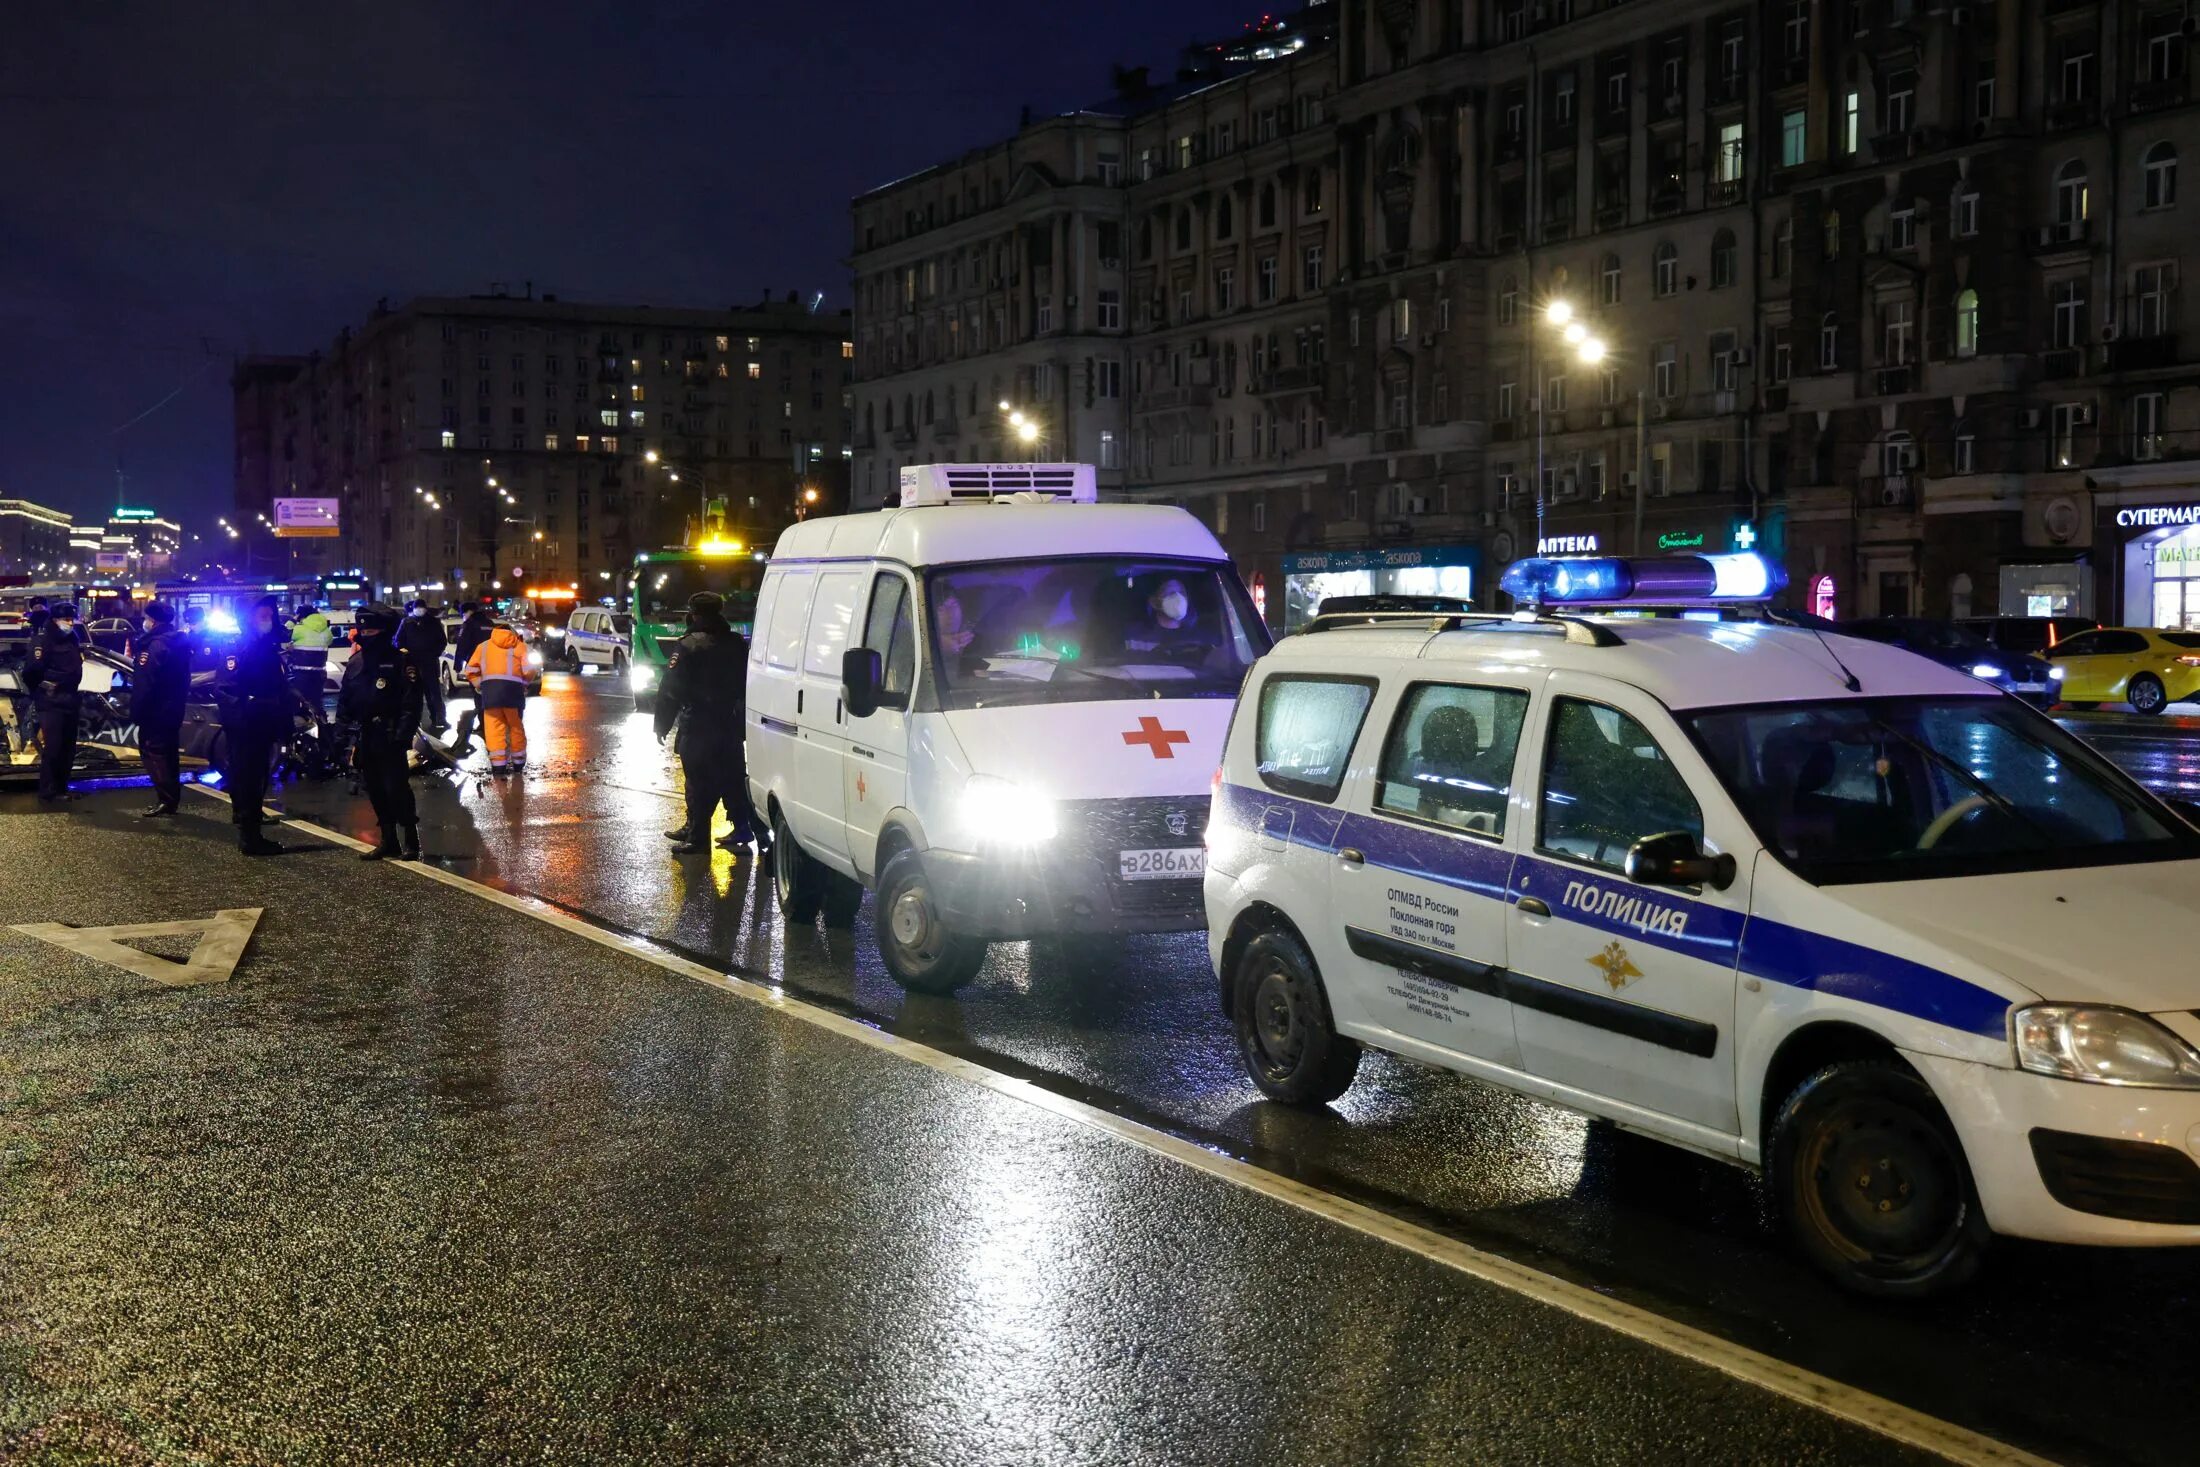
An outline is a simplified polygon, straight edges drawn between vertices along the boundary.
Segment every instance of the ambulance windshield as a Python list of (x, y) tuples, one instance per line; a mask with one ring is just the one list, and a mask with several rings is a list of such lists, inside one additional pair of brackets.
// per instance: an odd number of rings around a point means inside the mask
[(2200, 835), (2174, 819), (2128, 778), (2057, 726), (2006, 697), (1864, 699), (1706, 711), (1682, 717), (1760, 838), (1804, 878), (1820, 884), (1908, 880), (2200, 856)]
[(1248, 667), (1268, 647), (1268, 639), (1232, 569), (1215, 563), (1097, 557), (1072, 559), (989, 562), (938, 569), (928, 579), (929, 632), (940, 704), (948, 708), (1166, 697), (1235, 697)]

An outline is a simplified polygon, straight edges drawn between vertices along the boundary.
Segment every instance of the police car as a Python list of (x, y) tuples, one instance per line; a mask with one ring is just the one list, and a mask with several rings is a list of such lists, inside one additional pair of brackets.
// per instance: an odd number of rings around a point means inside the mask
[[(1221, 994), (1252, 1080), (1276, 1101), (1321, 1105), (1346, 1091), (1365, 1045), (1463, 1072), (1764, 1173), (1793, 1238), (1815, 1263), (1861, 1292), (1915, 1296), (1954, 1286), (1976, 1271), (1991, 1234), (2114, 1245), (2200, 1244), (2200, 984), (2184, 958), (2200, 941), (2200, 829), (2034, 710), (1969, 676), (1893, 647), (1709, 609), (1777, 590), (1777, 571), (1752, 556), (1524, 562), (1508, 569), (1504, 587), (1537, 610), (1508, 616), (1325, 616), (1260, 659), (1250, 674), (1216, 779), (1204, 891)], [(1709, 620), (1608, 614), (1651, 602)]]

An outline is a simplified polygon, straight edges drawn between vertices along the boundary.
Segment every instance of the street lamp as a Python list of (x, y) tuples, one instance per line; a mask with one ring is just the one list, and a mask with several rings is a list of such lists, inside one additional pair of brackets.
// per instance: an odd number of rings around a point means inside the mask
[[(1601, 364), (1610, 353), (1606, 343), (1591, 333), (1565, 298), (1548, 301), (1543, 310), (1544, 320), (1557, 327), (1574, 360), (1586, 366)], [(1648, 486), (1646, 389), (1639, 383), (1636, 392), (1636, 475), (1632, 553), (1641, 555), (1644, 530), (1644, 502)], [(1535, 382), (1537, 415), (1536, 496), (1537, 540), (1543, 541), (1546, 506), (1546, 440), (1543, 382), (1539, 374)], [(1534, 338), (1531, 334), (1531, 361)]]

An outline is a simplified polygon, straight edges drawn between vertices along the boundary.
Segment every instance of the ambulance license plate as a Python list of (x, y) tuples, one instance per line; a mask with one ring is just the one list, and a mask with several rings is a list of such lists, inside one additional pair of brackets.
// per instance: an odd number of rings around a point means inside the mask
[(1120, 878), (1127, 881), (1203, 878), (1208, 855), (1204, 847), (1130, 850), (1120, 851)]

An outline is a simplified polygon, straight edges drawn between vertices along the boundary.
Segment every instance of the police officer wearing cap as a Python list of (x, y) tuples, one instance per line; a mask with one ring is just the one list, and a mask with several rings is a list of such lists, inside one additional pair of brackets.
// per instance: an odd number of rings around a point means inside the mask
[(441, 671), (441, 663), (449, 642), (440, 618), (419, 600), (407, 602), (402, 622), (395, 635), (395, 642), (402, 651), (416, 663), (422, 692), (422, 706), (429, 732), (440, 734), (447, 729)]
[(26, 672), (26, 682), (36, 698), (41, 755), (38, 792), (40, 803), (57, 803), (74, 798), (67, 787), (76, 752), (81, 711), (80, 689), (83, 671), (82, 641), (77, 629), (75, 603), (63, 600), (48, 607), (48, 617), (35, 638)]
[(264, 802), (274, 750), (291, 728), (296, 696), (289, 683), (283, 659), (285, 640), (276, 597), (266, 596), (254, 604), (248, 624), (222, 659), (215, 686), (227, 751), (227, 786), (242, 853), (254, 856), (277, 854), (284, 848), (262, 836)]
[(769, 850), (769, 836), (755, 812), (746, 780), (744, 735), (745, 689), (748, 643), (724, 618), (722, 597), (701, 591), (690, 598), (689, 630), (675, 649), (655, 702), (654, 725), (659, 742), (677, 725), (676, 749), (681, 760), (686, 795), (687, 823), (669, 834), (679, 855), (708, 853), (711, 821), (722, 802), (734, 822), (733, 843), (755, 841), (760, 855)]
[(154, 601), (146, 607), (142, 620), (143, 635), (135, 643), (129, 714), (138, 727), (140, 752), (155, 794), (155, 804), (139, 814), (141, 819), (173, 817), (180, 804), (180, 735), (191, 672), (191, 651), (187, 637), (176, 627), (176, 611), (170, 604)]
[(356, 765), (381, 831), (378, 847), (362, 855), (364, 860), (420, 858), (416, 803), (409, 781), (408, 755), (423, 712), (422, 677), (418, 659), (396, 643), (402, 619), (394, 608), (377, 604), (364, 609), (358, 617), (355, 653), (345, 666), (338, 694), (338, 716), (357, 726)]

